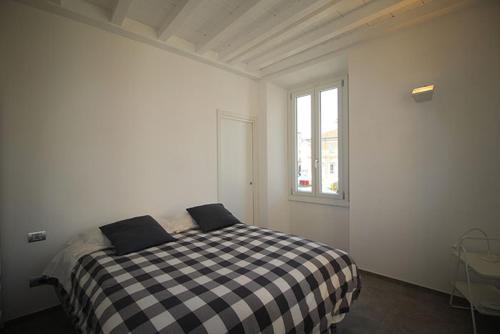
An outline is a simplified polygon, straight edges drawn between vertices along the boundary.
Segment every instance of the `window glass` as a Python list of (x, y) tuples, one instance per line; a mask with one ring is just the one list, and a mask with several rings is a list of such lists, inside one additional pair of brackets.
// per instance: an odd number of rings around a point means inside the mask
[(326, 90), (320, 92), (320, 150), (321, 172), (321, 193), (331, 194), (338, 193), (339, 189), (339, 172), (338, 168), (339, 164), (338, 118), (338, 88)]
[(296, 170), (297, 174), (296, 178), (297, 186), (297, 191), (302, 192), (312, 192), (312, 152), (311, 117), (311, 95), (296, 97), (296, 150), (297, 163)]

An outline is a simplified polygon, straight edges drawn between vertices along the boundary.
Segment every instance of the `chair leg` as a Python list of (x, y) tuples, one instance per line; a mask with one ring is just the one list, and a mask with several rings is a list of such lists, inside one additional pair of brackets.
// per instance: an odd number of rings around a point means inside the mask
[(469, 270), (469, 266), (466, 262), (465, 265), (465, 269), (467, 288), (468, 292), (468, 296), (470, 307), (471, 315), (472, 319), (473, 331), (474, 334), (477, 334), (477, 331), (475, 318), (474, 307), (473, 303), (474, 297), (472, 293), (471, 284), (471, 279)]
[(474, 334), (477, 334), (477, 331), (475, 317), (474, 307), (471, 302), (470, 307), (471, 315), (472, 319), (473, 331)]

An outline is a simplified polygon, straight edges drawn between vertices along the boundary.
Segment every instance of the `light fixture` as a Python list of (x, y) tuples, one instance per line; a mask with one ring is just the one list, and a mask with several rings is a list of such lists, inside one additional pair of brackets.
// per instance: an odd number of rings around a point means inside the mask
[(412, 90), (412, 95), (416, 102), (422, 102), (431, 100), (433, 96), (434, 89), (434, 85), (433, 84), (425, 86), (419, 87), (418, 87)]

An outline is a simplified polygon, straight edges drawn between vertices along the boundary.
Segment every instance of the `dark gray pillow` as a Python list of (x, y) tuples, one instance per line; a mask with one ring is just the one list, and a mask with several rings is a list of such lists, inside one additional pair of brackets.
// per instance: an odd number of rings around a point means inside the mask
[(100, 229), (103, 233), (111, 242), (115, 249), (117, 255), (123, 255), (176, 240), (159, 225), (151, 216), (147, 215), (128, 219), (105, 225), (100, 227)]
[(209, 204), (190, 208), (186, 209), (191, 216), (196, 222), (200, 227), (203, 232), (207, 232), (211, 231), (236, 224), (241, 223), (235, 216), (233, 216), (222, 204), (218, 203), (216, 204)]

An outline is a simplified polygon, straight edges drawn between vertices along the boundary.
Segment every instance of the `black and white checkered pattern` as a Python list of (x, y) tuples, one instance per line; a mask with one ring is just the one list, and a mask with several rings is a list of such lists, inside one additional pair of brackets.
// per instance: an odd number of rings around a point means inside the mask
[(124, 256), (114, 256), (112, 250), (99, 251), (81, 258), (72, 275), (72, 290), (68, 296), (72, 315), (77, 321), (77, 327), (84, 333), (290, 333), (323, 332), (329, 328), (332, 316), (348, 312), (352, 300), (359, 294), (360, 284), (356, 266), (347, 254), (324, 245), (282, 233), (247, 225), (236, 225), (208, 233), (190, 231), (178, 236), (178, 241), (151, 248)]

